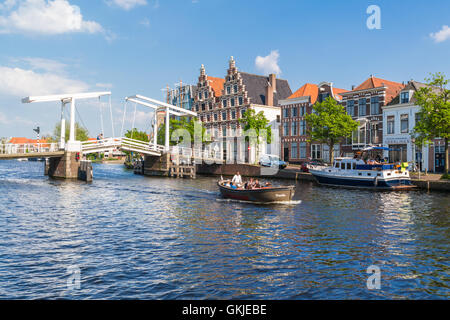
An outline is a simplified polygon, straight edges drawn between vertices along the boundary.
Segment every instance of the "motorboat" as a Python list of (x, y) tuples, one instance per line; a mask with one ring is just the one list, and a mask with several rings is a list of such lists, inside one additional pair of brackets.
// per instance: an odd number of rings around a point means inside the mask
[(229, 180), (219, 180), (218, 184), (221, 195), (225, 198), (246, 201), (263, 203), (280, 202), (291, 201), (294, 195), (295, 191), (295, 186), (265, 186), (260, 188), (248, 189), (241, 187), (232, 187)]
[(358, 159), (347, 157), (341, 157), (334, 160), (333, 166), (316, 166), (308, 170), (315, 178), (319, 184), (335, 186), (381, 189), (408, 189), (416, 187), (411, 182), (409, 171), (405, 168), (399, 165), (378, 163), (374, 161), (365, 161)]

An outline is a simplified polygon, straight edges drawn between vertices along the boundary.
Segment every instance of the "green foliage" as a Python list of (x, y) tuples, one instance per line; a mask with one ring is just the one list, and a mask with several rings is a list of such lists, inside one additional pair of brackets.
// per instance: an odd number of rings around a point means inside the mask
[(332, 164), (334, 159), (333, 152), (334, 145), (344, 138), (351, 136), (352, 132), (357, 129), (359, 123), (355, 121), (346, 113), (345, 108), (329, 96), (326, 100), (320, 103), (316, 103), (313, 107), (313, 113), (305, 115), (306, 120), (308, 127), (308, 133), (310, 137), (310, 141), (316, 141), (327, 144), (329, 147), (329, 159)]
[[(78, 141), (87, 141), (89, 138), (89, 133), (87, 129), (83, 128), (77, 123), (75, 123), (75, 139)], [(60, 137), (61, 125), (60, 123), (57, 123), (54, 129), (53, 134), (52, 140), (55, 141), (60, 141)], [(65, 124), (65, 141), (67, 142), (70, 136), (70, 125), (67, 121)]]
[[(272, 132), (271, 128), (269, 124), (269, 120), (267, 119), (262, 111), (256, 114), (256, 111), (252, 109), (248, 109), (243, 116), (239, 121), (240, 123), (244, 125), (243, 131), (254, 130), (256, 134), (256, 138), (259, 140), (261, 137), (265, 137), (268, 144), (272, 143)], [(267, 137), (262, 133), (264, 129), (267, 134)], [(247, 140), (250, 137), (246, 137)]]
[(411, 135), (415, 139), (415, 143), (420, 146), (425, 145), (437, 138), (442, 138), (445, 142), (445, 171), (448, 175), (449, 170), (448, 147), (448, 141), (450, 137), (450, 91), (447, 87), (450, 79), (446, 79), (444, 74), (440, 73), (431, 74), (431, 78), (427, 79), (426, 80), (428, 86), (421, 88), (415, 93), (416, 104), (421, 107), (418, 113), (418, 120)]
[[(176, 130), (183, 129), (187, 130), (191, 140), (191, 144), (193, 144), (195, 140), (200, 141), (203, 143), (210, 143), (209, 138), (206, 134), (206, 130), (200, 121), (196, 119), (191, 118), (189, 120), (183, 117), (181, 120), (174, 119), (170, 119), (169, 136), (173, 138), (173, 135)], [(160, 125), (158, 129), (157, 138), (157, 143), (160, 145), (165, 145), (165, 123)], [(178, 141), (170, 141), (171, 146), (177, 145), (183, 142), (183, 136), (179, 136)], [(195, 137), (195, 126), (198, 125), (201, 129)]]
[(140, 131), (135, 128), (131, 130), (129, 130), (125, 133), (125, 137), (136, 140), (147, 142), (149, 142), (149, 138), (148, 134), (144, 131)]

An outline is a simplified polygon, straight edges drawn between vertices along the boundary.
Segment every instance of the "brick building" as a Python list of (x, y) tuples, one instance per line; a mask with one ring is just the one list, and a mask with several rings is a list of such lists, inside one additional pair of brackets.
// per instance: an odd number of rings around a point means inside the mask
[[(348, 92), (344, 89), (334, 88), (332, 83), (327, 82), (323, 82), (318, 85), (307, 83), (300, 88), (286, 99), (278, 101), (281, 108), (281, 153), (284, 160), (293, 163), (301, 163), (309, 159), (321, 159), (328, 161), (329, 154), (327, 145), (319, 143), (308, 142), (307, 127), (305, 115), (312, 112), (313, 105), (317, 102), (321, 102), (329, 97), (341, 102), (343, 92)], [(340, 145), (334, 145), (335, 155), (339, 155), (340, 151)]]
[(357, 87), (350, 91), (341, 93), (343, 98), (342, 103), (345, 107), (348, 113), (355, 120), (359, 122), (359, 128), (353, 133), (352, 137), (347, 139), (342, 147), (342, 151), (344, 155), (352, 156), (355, 151), (360, 150), (368, 146), (381, 146), (383, 142), (383, 120), (382, 107), (390, 103), (399, 93), (403, 89), (404, 85), (400, 83), (382, 79), (372, 76)]
[(272, 144), (262, 144), (259, 149), (261, 154), (266, 153), (279, 154), (279, 144), (277, 140), (280, 121), (280, 109), (277, 105), (279, 100), (284, 99), (292, 94), (287, 80), (277, 79), (275, 75), (263, 76), (242, 72), (237, 69), (235, 59), (231, 57), (225, 78), (208, 77), (203, 64), (200, 70), (197, 86), (197, 91), (194, 97), (194, 109), (198, 114), (213, 142), (208, 147), (211, 153), (220, 153), (224, 160), (231, 161), (248, 162), (253, 163), (256, 158), (256, 152), (249, 147), (243, 135), (243, 128), (239, 121), (247, 109), (254, 109), (256, 113), (262, 111), (270, 123), (274, 138)]

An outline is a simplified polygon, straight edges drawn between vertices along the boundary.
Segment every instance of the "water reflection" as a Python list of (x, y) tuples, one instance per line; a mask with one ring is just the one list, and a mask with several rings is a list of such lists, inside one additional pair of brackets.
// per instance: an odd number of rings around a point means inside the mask
[[(90, 184), (80, 182), (49, 180), (42, 176), (43, 169), (40, 163), (24, 163), (5, 161), (0, 163), (1, 180), (0, 185), (0, 298), (93, 298), (187, 299), (270, 298), (274, 299), (331, 298), (448, 298), (449, 198), (447, 194), (417, 192), (369, 192), (320, 187), (308, 182), (298, 183), (295, 199), (303, 202), (293, 205), (259, 206), (243, 203), (220, 201), (215, 179), (201, 177), (195, 180), (184, 180), (141, 177), (125, 171), (120, 165), (95, 165), (95, 181)], [(366, 289), (367, 267), (373, 264), (380, 266), (382, 273), (382, 288), (378, 292)], [(66, 289), (67, 269), (71, 265), (78, 265), (81, 271), (81, 290), (75, 291)]]

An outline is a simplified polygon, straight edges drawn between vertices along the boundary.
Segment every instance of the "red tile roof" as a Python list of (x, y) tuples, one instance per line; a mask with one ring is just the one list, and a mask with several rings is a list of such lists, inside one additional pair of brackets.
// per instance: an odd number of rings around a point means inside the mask
[[(21, 137), (12, 137), (9, 141), (9, 143), (14, 144), (36, 144), (38, 143), (37, 139), (32, 139)], [(47, 143), (47, 140), (45, 139), (40, 139), (39, 143)]]
[(296, 91), (290, 96), (286, 99), (292, 99), (296, 98), (309, 96), (311, 100), (311, 103), (315, 103), (317, 99), (318, 93), (318, 86), (314, 84), (308, 83), (304, 85)]
[[(311, 104), (314, 104), (317, 100), (319, 89), (317, 85), (309, 83), (306, 83), (305, 85), (300, 88), (290, 96), (289, 95), (288, 99), (292, 99), (296, 98), (309, 96), (311, 100)], [(340, 100), (341, 98), (340, 93), (346, 92), (349, 90), (337, 88), (333, 88), (333, 93), (336, 98)]]
[(214, 94), (215, 97), (221, 97), (225, 80), (226, 79), (215, 77), (207, 76), (207, 80), (209, 80), (209, 85), (212, 87)]
[(387, 87), (386, 92), (386, 99), (385, 103), (387, 104), (399, 93), (401, 89), (403, 89), (405, 85), (404, 85), (400, 83), (378, 78), (371, 76), (361, 84), (352, 91), (357, 91), (370, 89), (377, 88), (385, 86)]

